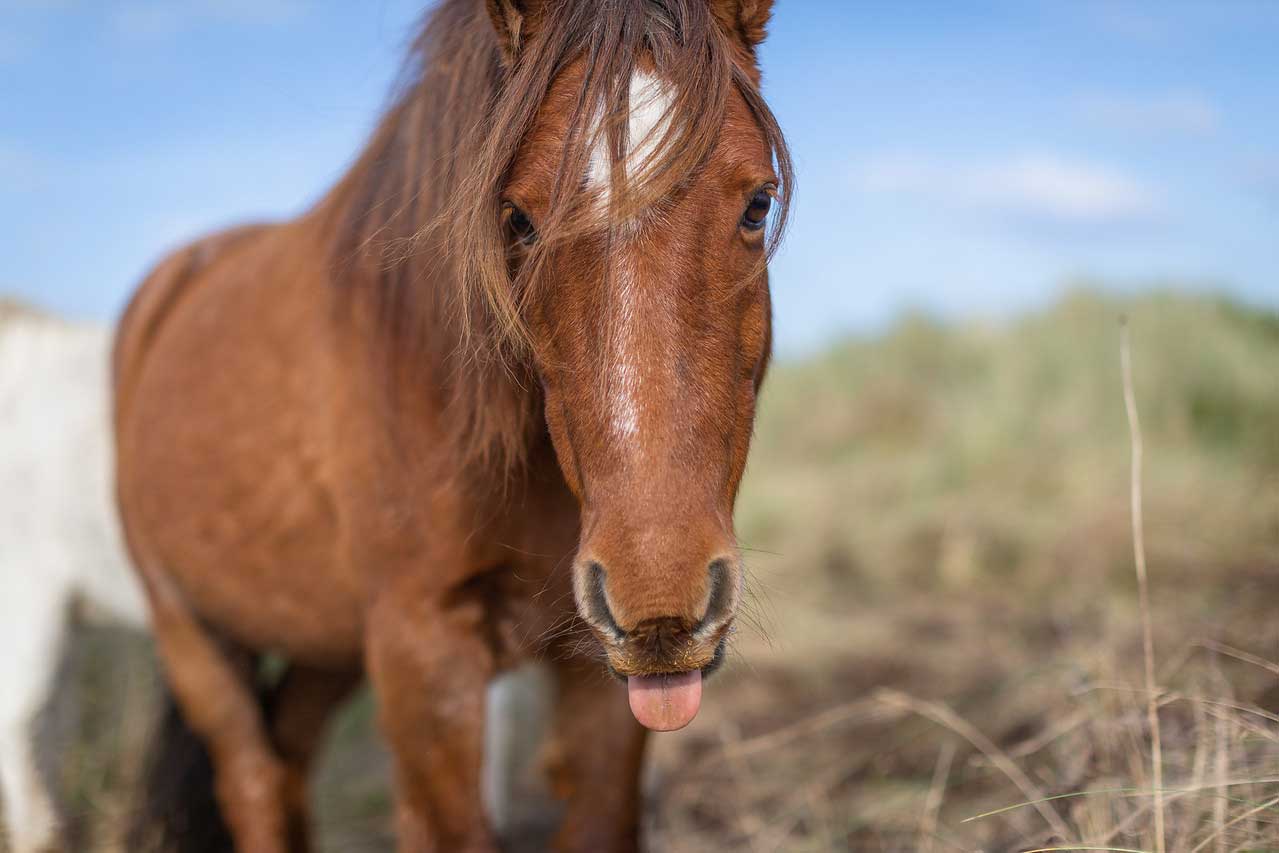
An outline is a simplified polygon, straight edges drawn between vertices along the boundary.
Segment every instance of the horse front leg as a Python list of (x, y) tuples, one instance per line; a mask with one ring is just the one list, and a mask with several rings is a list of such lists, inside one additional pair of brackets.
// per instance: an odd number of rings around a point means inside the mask
[(292, 663), (269, 701), (268, 714), (271, 740), (284, 765), (285, 776), (282, 791), (290, 853), (305, 853), (312, 850), (309, 801), (309, 776), (313, 760), (321, 749), (329, 721), (336, 709), (343, 704), (359, 684), (363, 674), (355, 671), (331, 671), (318, 669)]
[(478, 601), (450, 596), (444, 601), (404, 584), (392, 585), (381, 593), (370, 614), (366, 646), (367, 672), (378, 701), (379, 723), (393, 756), (399, 853), (477, 853), (497, 850), (495, 839), (485, 817), (481, 796), (481, 771), (486, 688), (494, 670), (493, 651), (485, 639), (483, 606)]
[(618, 852), (639, 850), (640, 784), (647, 730), (638, 724), (629, 710), (625, 686), (606, 674), (598, 661), (574, 657), (559, 660), (555, 667), (557, 690), (553, 734), (548, 746), (547, 767), (554, 793), (567, 801), (564, 821), (555, 839), (555, 848), (566, 853), (582, 851)]
[[(252, 657), (209, 629), (187, 606), (170, 582), (157, 575), (149, 587), (155, 643), (164, 665), (165, 677), (187, 725), (206, 744), (213, 766), (216, 797), (238, 853), (289, 853), (285, 792), (286, 772), (283, 760), (274, 749), (253, 682)], [(191, 841), (188, 831), (171, 825), (178, 845)], [(182, 780), (151, 779), (152, 785), (182, 785)]]

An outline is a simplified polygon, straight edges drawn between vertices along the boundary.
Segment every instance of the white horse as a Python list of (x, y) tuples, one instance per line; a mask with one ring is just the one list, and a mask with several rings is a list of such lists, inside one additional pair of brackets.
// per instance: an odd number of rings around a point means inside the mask
[[(115, 502), (110, 370), (111, 333), (106, 327), (66, 322), (0, 301), (0, 795), (12, 853), (35, 853), (56, 848), (60, 829), (51, 798), (34, 761), (35, 718), (49, 698), (73, 601), (83, 605), (83, 611), (117, 624), (144, 630), (148, 611), (125, 552)], [(490, 690), (485, 787), (489, 810), (499, 830), (519, 831), (520, 811), (515, 800), (540, 793), (529, 785), (535, 745), (546, 728), (550, 687), (538, 671), (525, 670), (497, 682)]]
[(0, 790), (12, 853), (32, 853), (54, 847), (59, 829), (50, 794), (36, 769), (33, 744), (35, 716), (46, 703), (58, 663), (72, 600), (115, 623), (142, 628), (146, 623), (146, 608), (125, 554), (114, 504), (109, 382), (111, 333), (100, 326), (72, 324), (0, 303), (0, 719)]

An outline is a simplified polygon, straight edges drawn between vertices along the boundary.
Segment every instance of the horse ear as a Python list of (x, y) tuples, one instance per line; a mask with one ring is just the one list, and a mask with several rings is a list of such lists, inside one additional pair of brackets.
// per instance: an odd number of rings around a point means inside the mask
[(530, 38), (534, 23), (546, 0), (484, 0), (506, 61), (513, 62), (518, 56), (522, 46)]
[(730, 34), (741, 39), (746, 46), (751, 49), (763, 42), (766, 36), (766, 28), (772, 14), (773, 0), (710, 0), (712, 12), (721, 25), (725, 27)]

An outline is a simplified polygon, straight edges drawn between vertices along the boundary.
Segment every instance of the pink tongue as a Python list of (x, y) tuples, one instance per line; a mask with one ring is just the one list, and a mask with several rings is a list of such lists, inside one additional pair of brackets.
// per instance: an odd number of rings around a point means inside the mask
[(628, 678), (628, 690), (630, 707), (637, 721), (650, 730), (659, 731), (673, 731), (688, 726), (699, 710), (702, 687), (702, 676), (700, 670), (676, 675), (632, 676)]

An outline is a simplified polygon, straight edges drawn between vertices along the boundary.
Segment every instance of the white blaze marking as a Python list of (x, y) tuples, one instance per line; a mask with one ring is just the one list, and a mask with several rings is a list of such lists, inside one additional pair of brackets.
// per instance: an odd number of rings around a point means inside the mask
[[(616, 440), (630, 442), (638, 436), (640, 428), (640, 393), (641, 374), (638, 347), (643, 331), (638, 327), (639, 301), (635, 269), (631, 254), (635, 249), (630, 239), (613, 247), (610, 274), (610, 302), (607, 392), (610, 401), (612, 430)], [(666, 133), (673, 94), (667, 85), (646, 71), (636, 71), (630, 82), (627, 148), (620, 163), (629, 175), (644, 171)], [(599, 205), (607, 206), (610, 197), (612, 164), (606, 135), (601, 135), (592, 149), (586, 185), (596, 192)]]
[(611, 372), (609, 393), (611, 400), (613, 430), (618, 439), (633, 439), (639, 432), (639, 385), (640, 379), (636, 353), (637, 335), (635, 311), (635, 283), (630, 262), (622, 250), (615, 259), (612, 278), (612, 297), (614, 308), (610, 353)]
[[(628, 138), (628, 148), (622, 161), (629, 174), (643, 169), (665, 135), (669, 110), (673, 102), (673, 93), (665, 83), (645, 71), (636, 71), (630, 80)], [(602, 198), (606, 203), (610, 192), (611, 160), (609, 153), (607, 134), (601, 133), (592, 150), (587, 177), (588, 186), (600, 191)]]

